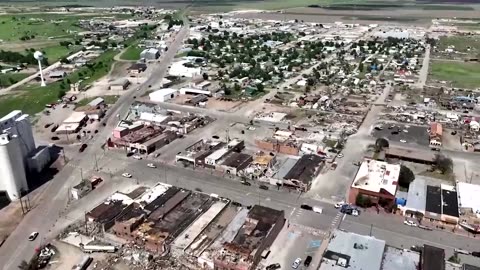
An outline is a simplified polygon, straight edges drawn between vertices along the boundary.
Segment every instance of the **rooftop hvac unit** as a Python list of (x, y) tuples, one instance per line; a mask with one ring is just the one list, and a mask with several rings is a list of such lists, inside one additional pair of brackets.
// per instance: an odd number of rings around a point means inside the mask
[(337, 265), (342, 266), (340, 267), (345, 267), (346, 269), (347, 265), (347, 260), (344, 258), (339, 258), (337, 261)]

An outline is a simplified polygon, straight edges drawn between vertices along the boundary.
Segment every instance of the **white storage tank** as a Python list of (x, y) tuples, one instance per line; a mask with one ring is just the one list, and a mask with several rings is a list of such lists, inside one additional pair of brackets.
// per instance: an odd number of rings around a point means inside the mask
[(0, 139), (0, 189), (6, 191), (11, 201), (15, 201), (21, 198), (21, 190), (27, 190), (28, 188), (25, 172), (24, 164), (20, 146), (19, 138), (15, 135), (1, 134)]

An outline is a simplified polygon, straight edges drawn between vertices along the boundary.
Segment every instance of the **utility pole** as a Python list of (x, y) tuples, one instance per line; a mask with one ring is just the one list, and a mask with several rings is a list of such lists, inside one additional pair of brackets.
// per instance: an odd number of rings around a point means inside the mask
[(82, 168), (78, 168), (80, 169), (80, 174), (82, 182), (83, 180), (83, 173)]
[(370, 227), (370, 231), (369, 235), (372, 236), (373, 226), (373, 225), (372, 223)]
[(167, 176), (166, 166), (164, 166), (164, 179), (165, 183), (168, 183)]

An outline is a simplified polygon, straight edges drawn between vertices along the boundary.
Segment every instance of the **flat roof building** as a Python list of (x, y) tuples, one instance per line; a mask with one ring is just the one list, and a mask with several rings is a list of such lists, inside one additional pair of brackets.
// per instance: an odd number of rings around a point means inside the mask
[(215, 269), (246, 270), (254, 270), (261, 259), (261, 255), (273, 242), (285, 224), (284, 211), (281, 211), (258, 205), (254, 205), (250, 211), (244, 223), (236, 235), (233, 240), (224, 243), (220, 249), (215, 252), (214, 259), (214, 265)]
[(423, 248), (422, 255), (421, 264), (421, 268), (419, 269), (426, 270), (445, 270), (445, 253), (444, 249), (428, 245), (425, 244)]
[(435, 220), (453, 224), (457, 224), (459, 220), (459, 216), (458, 203), (457, 193), (453, 186), (442, 185), (440, 186), (427, 186), (426, 206), (425, 217), (431, 220)]
[(303, 192), (307, 192), (310, 189), (312, 181), (323, 165), (323, 158), (317, 155), (313, 154), (307, 154), (302, 156), (288, 172), (283, 178), (283, 185), (289, 187), (293, 187)]
[(394, 164), (390, 164), (386, 162), (374, 160), (365, 160), (360, 166), (350, 188), (348, 200), (349, 203), (355, 204), (358, 193), (369, 197), (372, 203), (377, 204), (382, 201), (388, 205), (393, 205), (395, 201), (395, 196), (398, 186), (398, 181), (400, 170), (400, 165)]
[(385, 241), (370, 236), (366, 236), (340, 230), (335, 230), (329, 242), (326, 252), (325, 251), (319, 270), (338, 270), (353, 269), (376, 270), (380, 270), (382, 263), (385, 246)]
[(406, 204), (405, 206), (400, 208), (403, 211), (404, 215), (410, 215), (408, 216), (418, 215), (425, 216), (426, 204), (427, 188), (425, 179), (420, 177), (416, 177), (416, 179), (412, 182), (411, 182), (409, 186)]

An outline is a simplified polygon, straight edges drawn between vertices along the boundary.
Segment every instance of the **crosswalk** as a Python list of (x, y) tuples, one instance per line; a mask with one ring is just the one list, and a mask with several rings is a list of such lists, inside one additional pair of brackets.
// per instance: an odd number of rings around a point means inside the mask
[(331, 226), (331, 228), (332, 230), (337, 228), (339, 225), (341, 220), (344, 218), (345, 214), (344, 214), (340, 212), (339, 211), (332, 221)]

